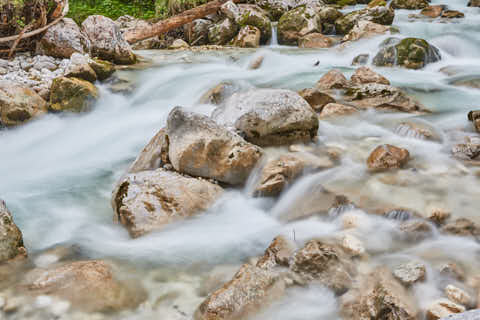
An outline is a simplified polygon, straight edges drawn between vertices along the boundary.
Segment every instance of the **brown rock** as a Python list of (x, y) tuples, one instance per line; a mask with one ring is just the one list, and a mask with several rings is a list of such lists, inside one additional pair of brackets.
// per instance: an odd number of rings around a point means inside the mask
[(471, 236), (475, 238), (480, 237), (480, 227), (472, 221), (466, 218), (459, 218), (446, 224), (441, 230), (446, 233), (454, 235), (463, 236)]
[(442, 12), (442, 18), (452, 19), (453, 18), (464, 18), (464, 13), (454, 10), (446, 10)]
[(233, 43), (234, 46), (246, 48), (257, 48), (260, 44), (261, 33), (259, 29), (258, 28), (253, 26), (248, 25), (243, 27), (242, 27), (236, 37), (234, 38)]
[(199, 306), (194, 315), (194, 320), (216, 320), (229, 319), (234, 320), (246, 318), (250, 315), (267, 306), (273, 301), (283, 296), (285, 288), (285, 284), (282, 278), (272, 271), (246, 264), (245, 263), (234, 276), (232, 280), (208, 296), (206, 300)]
[(196, 176), (215, 179), (232, 185), (244, 183), (263, 154), (262, 149), (246, 141), (236, 134), (219, 125), (209, 117), (187, 111), (180, 107), (176, 107), (170, 113), (167, 122), (167, 131), (169, 142), (169, 159), (176, 171)]
[(431, 225), (425, 221), (421, 220), (412, 219), (403, 222), (399, 225), (400, 230), (404, 232), (404, 234), (408, 240), (413, 241), (417, 241), (428, 237), (432, 235), (433, 229)]
[(443, 5), (431, 5), (421, 10), (420, 14), (432, 18), (436, 18), (442, 15), (442, 13), (445, 8), (445, 6)]
[(288, 240), (283, 236), (277, 236), (272, 242), (266, 250), (263, 256), (258, 261), (256, 266), (265, 269), (269, 269), (278, 266), (289, 267), (289, 260), (294, 252), (295, 248), (295, 244)]
[(351, 78), (351, 82), (355, 84), (380, 83), (379, 84), (391, 85), (390, 84), (389, 80), (367, 67), (359, 67), (352, 76)]
[(346, 234), (341, 237), (341, 242), (340, 244), (345, 251), (350, 255), (354, 257), (364, 255), (366, 251), (362, 241), (353, 235), (349, 234)]
[(398, 266), (394, 269), (393, 274), (397, 279), (405, 285), (408, 286), (412, 285), (413, 283), (420, 282), (425, 280), (426, 269), (425, 265), (420, 263), (414, 262), (410, 262), (408, 263), (402, 264)]
[(416, 120), (411, 120), (402, 121), (395, 129), (395, 132), (400, 135), (423, 140), (428, 140), (440, 142), (442, 141), (442, 137), (435, 128), (427, 123)]
[(323, 90), (338, 89), (344, 89), (348, 87), (348, 81), (344, 75), (340, 71), (336, 69), (333, 69), (328, 72), (317, 82), (316, 87)]
[(34, 295), (52, 295), (70, 301), (75, 307), (89, 312), (104, 311), (116, 311), (136, 307), (145, 300), (146, 295), (142, 288), (129, 288), (126, 284), (116, 280), (109, 265), (101, 260), (94, 260), (92, 261), (78, 261), (46, 269), (35, 269), (26, 274), (21, 288)]
[(13, 220), (13, 218), (6, 205), (4, 201), (0, 199), (0, 263), (14, 258), (20, 256), (26, 256), (27, 253), (24, 247), (22, 234), (20, 230), (16, 225)]
[(321, 112), (324, 106), (330, 103), (335, 103), (335, 99), (326, 93), (323, 92), (317, 88), (308, 88), (300, 91), (299, 94), (301, 96), (305, 99), (316, 112)]
[(367, 165), (370, 170), (385, 170), (395, 168), (402, 168), (408, 161), (410, 156), (408, 150), (391, 145), (385, 144), (387, 145), (381, 145), (374, 149), (370, 155), (367, 160)]
[(127, 172), (130, 173), (134, 173), (147, 170), (154, 170), (160, 168), (169, 163), (168, 152), (169, 143), (165, 128), (162, 128), (149, 142), (144, 148), (129, 168)]
[(99, 95), (98, 90), (93, 84), (87, 81), (75, 78), (59, 77), (53, 80), (51, 88), (50, 101), (50, 109), (54, 111), (86, 112), (91, 110)]
[(187, 218), (207, 209), (222, 193), (222, 188), (210, 182), (181, 175), (175, 172), (158, 169), (154, 171), (144, 171), (126, 175), (119, 183), (112, 196), (112, 206), (116, 217), (127, 229), (132, 237), (138, 237), (155, 230), (161, 230), (167, 223)]
[(369, 21), (361, 20), (356, 22), (352, 29), (350, 30), (348, 34), (343, 37), (342, 42), (352, 41), (356, 41), (362, 39), (371, 38), (380, 35), (386, 34), (392, 27), (383, 25)]
[(460, 313), (465, 311), (464, 307), (453, 302), (447, 299), (439, 299), (433, 303), (427, 308), (426, 312), (426, 316), (427, 320), (438, 320), (453, 314)]
[(472, 307), (473, 305), (473, 301), (474, 301), (470, 295), (465, 291), (453, 285), (450, 284), (445, 287), (445, 295), (452, 301), (466, 307)]
[(345, 116), (359, 111), (356, 108), (349, 106), (341, 104), (335, 103), (329, 103), (323, 108), (320, 114), (320, 118), (326, 118), (334, 116)]
[(248, 68), (250, 70), (255, 70), (260, 68), (263, 62), (265, 57), (262, 54), (254, 59), (249, 63)]
[(329, 48), (335, 45), (337, 41), (334, 38), (326, 36), (320, 33), (311, 33), (301, 37), (298, 41), (298, 46), (301, 48)]

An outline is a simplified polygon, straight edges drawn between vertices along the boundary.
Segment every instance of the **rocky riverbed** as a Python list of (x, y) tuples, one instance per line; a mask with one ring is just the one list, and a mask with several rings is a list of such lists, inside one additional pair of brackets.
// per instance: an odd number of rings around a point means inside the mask
[(480, 9), (474, 1), (453, 1), (393, 0), (389, 3), (373, 0), (369, 4), (353, 1), (343, 8), (335, 3), (258, 1), (254, 4), (225, 4), (218, 13), (196, 21), (164, 37), (149, 39), (131, 46), (122, 38), (127, 29), (149, 23), (124, 16), (116, 21), (94, 15), (79, 26), (67, 18), (44, 35), (35, 54), (19, 54), (12, 61), (0, 60), (0, 147), (2, 151), (0, 171), (0, 319), (289, 319), (324, 319), (468, 320), (480, 318), (480, 220), (479, 216), (480, 112)]

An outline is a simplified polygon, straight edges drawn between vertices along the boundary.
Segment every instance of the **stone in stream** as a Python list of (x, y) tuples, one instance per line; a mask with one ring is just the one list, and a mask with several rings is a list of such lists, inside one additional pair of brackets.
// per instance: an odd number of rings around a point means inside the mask
[(72, 18), (64, 18), (56, 24), (47, 29), (42, 38), (38, 41), (36, 50), (37, 54), (42, 54), (59, 58), (70, 58), (71, 55), (76, 52), (81, 54), (90, 53), (90, 41), (84, 33), (82, 33), (79, 27)]
[(210, 27), (208, 33), (208, 37), (209, 43), (217, 45), (224, 45), (234, 38), (238, 31), (239, 27), (237, 23), (233, 20), (227, 18), (222, 21)]
[(132, 64), (136, 62), (136, 59), (130, 46), (121, 33), (119, 28), (114, 21), (109, 18), (99, 15), (92, 15), (85, 19), (82, 24), (82, 30), (91, 42), (91, 51), (92, 55), (108, 61), (114, 62), (118, 64)]
[(341, 89), (346, 89), (349, 85), (347, 78), (344, 76), (342, 72), (336, 69), (332, 69), (321, 77), (321, 79), (316, 83), (315, 87), (322, 90)]
[(446, 6), (444, 5), (431, 5), (421, 10), (420, 14), (432, 18), (436, 18), (442, 15), (442, 12), (445, 10)]
[(337, 116), (343, 116), (350, 115), (359, 111), (359, 110), (351, 106), (346, 105), (337, 103), (330, 103), (326, 105), (325, 105), (322, 110), (319, 116), (321, 118), (327, 118)]
[(397, 65), (411, 69), (421, 69), (426, 65), (440, 60), (441, 58), (439, 50), (434, 46), (422, 39), (416, 38), (405, 38), (398, 43), (393, 45), (387, 46), (381, 49), (373, 59), (373, 64), (377, 66), (393, 66)]
[[(475, 309), (477, 310), (473, 310), (455, 314), (450, 315), (439, 320), (476, 320), (480, 319), (480, 309)], [(480, 2), (479, 5), (477, 6), (480, 6)], [(473, 1), (475, 0), (471, 0)]]
[(360, 10), (351, 12), (340, 18), (335, 21), (335, 27), (337, 34), (345, 35), (349, 33), (359, 21), (368, 21), (379, 24), (384, 25), (391, 25), (394, 19), (395, 14), (393, 8), (388, 8), (384, 6), (379, 6), (371, 8), (367, 8)]
[(451, 301), (447, 299), (438, 299), (429, 306), (426, 311), (426, 320), (438, 320), (451, 315), (464, 312), (466, 309), (462, 306)]
[(361, 67), (356, 69), (354, 74), (351, 77), (351, 82), (354, 84), (360, 84), (375, 83), (387, 85), (390, 85), (390, 81), (386, 78), (367, 67)]
[(296, 250), (296, 245), (292, 242), (287, 239), (283, 236), (278, 236), (274, 238), (262, 257), (257, 262), (256, 266), (265, 269), (269, 269), (273, 268), (277, 266), (285, 267), (289, 267), (290, 263), (290, 258)]
[(265, 11), (266, 11), (273, 21), (278, 21), (284, 13), (285, 13), (291, 9), (292, 2), (284, 0), (258, 0), (254, 2)]
[(369, 169), (373, 171), (386, 170), (394, 168), (402, 168), (408, 161), (410, 157), (408, 150), (391, 145), (385, 144), (377, 147), (372, 151), (367, 160), (367, 165)]
[(128, 174), (118, 183), (117, 187), (113, 192), (111, 202), (116, 219), (126, 227), (132, 237), (138, 237), (153, 231), (162, 229), (169, 223), (187, 218), (209, 208), (222, 193), (222, 188), (206, 180), (194, 178), (160, 168), (153, 171), (144, 171)]
[(476, 131), (480, 133), (480, 110), (473, 110), (468, 113), (468, 120), (472, 122)]
[(383, 25), (369, 21), (363, 20), (359, 20), (361, 21), (356, 22), (352, 29), (344, 36), (342, 40), (343, 42), (350, 41), (356, 41), (360, 39), (370, 38), (379, 35), (386, 34), (392, 27)]
[(51, 295), (68, 301), (76, 308), (89, 312), (109, 312), (135, 308), (146, 299), (146, 292), (141, 288), (135, 285), (129, 285), (116, 279), (112, 271), (112, 266), (101, 260), (92, 260), (90, 261), (77, 261), (55, 266), (45, 269), (41, 268), (37, 268), (27, 273), (19, 286), (19, 290), (33, 296)]
[(352, 66), (362, 65), (366, 65), (370, 56), (369, 54), (361, 54), (357, 56), (352, 60)]
[(452, 235), (461, 236), (465, 236), (472, 237), (476, 239), (480, 239), (480, 226), (475, 223), (469, 219), (465, 218), (459, 218), (455, 220), (450, 222), (449, 222), (442, 227), (441, 231)]
[(393, 0), (390, 5), (391, 7), (395, 9), (399, 9), (416, 10), (425, 8), (429, 6), (429, 1), (425, 0)]
[(19, 125), (27, 122), (46, 113), (47, 109), (47, 104), (45, 100), (34, 91), (29, 88), (15, 84), (13, 82), (5, 80), (0, 80), (0, 127), (5, 126), (9, 127)]
[(456, 303), (460, 304), (468, 308), (472, 307), (474, 301), (470, 294), (463, 290), (451, 284), (450, 284), (446, 286), (444, 291), (446, 296), (452, 301)]
[(307, 6), (300, 6), (283, 14), (278, 23), (278, 43), (284, 45), (298, 45), (298, 39), (311, 33), (317, 33), (322, 31), (321, 27), (318, 23), (318, 17), (315, 10), (311, 7)]
[(476, 77), (467, 76), (465, 77), (459, 77), (455, 80), (451, 82), (452, 85), (476, 89), (480, 89), (480, 78)]
[(51, 88), (50, 99), (50, 104), (49, 108), (53, 111), (85, 112), (91, 110), (99, 95), (98, 90), (94, 85), (87, 81), (75, 78), (59, 77), (53, 80)]
[(259, 46), (260, 44), (260, 40), (261, 34), (260, 30), (256, 27), (247, 25), (247, 26), (241, 28), (239, 32), (235, 38), (233, 40), (233, 45), (238, 47), (249, 48), (255, 48)]
[(12, 215), (9, 211), (4, 201), (0, 199), (0, 263), (13, 259), (17, 257), (22, 257), (27, 255), (27, 253), (23, 243), (23, 237), (21, 232), (14, 222)]
[(94, 58), (89, 61), (90, 66), (94, 71), (96, 75), (98, 80), (102, 81), (105, 80), (111, 76), (115, 71), (115, 67), (111, 62), (102, 60), (97, 58)]
[(335, 99), (328, 94), (324, 92), (317, 88), (308, 88), (302, 90), (298, 92), (300, 96), (306, 100), (313, 109), (317, 112), (321, 112), (324, 107), (325, 106), (330, 103), (335, 103)]
[(406, 286), (409, 286), (417, 282), (425, 281), (426, 268), (424, 264), (416, 262), (407, 262), (409, 263), (402, 264), (396, 267), (393, 271), (393, 275), (401, 282)]
[(76, 78), (84, 80), (91, 82), (95, 82), (97, 80), (97, 76), (95, 71), (90, 65), (89, 58), (81, 54), (77, 53), (73, 53), (70, 59), (70, 64), (67, 68), (65, 72), (65, 76), (71, 78)]
[(318, 119), (316, 113), (304, 99), (295, 92), (289, 90), (279, 89), (254, 89), (248, 91), (234, 94), (225, 102), (224, 106), (220, 106), (212, 112), (212, 116), (219, 124), (234, 128), (249, 142), (262, 146), (266, 146), (288, 144), (301, 141), (310, 141), (317, 135), (318, 125)]
[(326, 36), (320, 33), (311, 33), (302, 37), (298, 40), (298, 46), (301, 48), (328, 48), (334, 46), (337, 42), (336, 38)]
[(163, 128), (157, 132), (157, 133), (149, 142), (140, 153), (132, 164), (127, 171), (127, 173), (133, 173), (150, 170), (155, 170), (164, 166), (170, 163), (168, 153), (169, 143), (165, 128)]
[(480, 0), (470, 0), (467, 5), (469, 7), (480, 7)]
[(169, 143), (169, 159), (176, 171), (199, 177), (210, 178), (233, 185), (243, 184), (264, 153), (262, 149), (246, 141), (237, 134), (218, 124), (209, 117), (187, 111), (177, 106), (170, 112), (167, 122), (167, 132)]
[(474, 160), (480, 156), (480, 137), (471, 135), (473, 136), (465, 136), (463, 143), (459, 143), (452, 146), (451, 152), (455, 158), (468, 161), (470, 160)]
[(242, 27), (246, 26), (250, 26), (255, 27), (260, 31), (260, 44), (266, 44), (272, 35), (272, 29), (271, 22), (269, 18), (267, 13), (257, 5), (247, 4), (239, 4), (238, 6), (240, 14), (235, 20), (238, 25)]
[(465, 15), (462, 12), (454, 10), (444, 10), (442, 13), (441, 17), (444, 18), (451, 19), (460, 18), (464, 18)]

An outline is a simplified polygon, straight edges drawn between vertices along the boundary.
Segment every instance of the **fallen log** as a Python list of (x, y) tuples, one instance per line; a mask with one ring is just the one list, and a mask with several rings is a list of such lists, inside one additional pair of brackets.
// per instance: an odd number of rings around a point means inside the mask
[[(188, 23), (214, 13), (225, 3), (230, 0), (215, 0), (189, 10), (187, 10), (177, 15), (148, 26), (135, 28), (126, 31), (124, 34), (125, 40), (131, 44), (143, 40), (159, 35), (163, 34), (171, 30), (175, 29)], [(234, 2), (239, 2), (242, 0), (231, 0)]]

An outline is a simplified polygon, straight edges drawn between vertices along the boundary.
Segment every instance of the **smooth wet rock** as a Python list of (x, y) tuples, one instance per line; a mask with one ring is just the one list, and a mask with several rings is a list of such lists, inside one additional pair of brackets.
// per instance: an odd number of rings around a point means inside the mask
[(244, 183), (263, 154), (262, 149), (250, 143), (246, 142), (243, 138), (205, 116), (187, 111), (177, 106), (170, 112), (167, 122), (167, 131), (169, 143), (169, 159), (176, 171), (200, 177), (210, 178), (233, 185)]
[(194, 316), (194, 320), (213, 320), (242, 319), (256, 313), (284, 295), (285, 288), (285, 284), (283, 280), (278, 274), (268, 270), (247, 264), (244, 264), (234, 276), (232, 280), (228, 282), (221, 288), (210, 294), (204, 302), (197, 309)]
[(85, 112), (91, 110), (99, 95), (98, 90), (94, 85), (87, 81), (75, 78), (60, 77), (54, 79), (52, 83), (50, 97), (50, 104), (49, 108), (54, 111)]
[(214, 110), (212, 116), (219, 124), (235, 128), (246, 140), (260, 146), (288, 144), (293, 142), (302, 141), (310, 141), (316, 136), (318, 128), (318, 119), (314, 111), (310, 106), (303, 98), (293, 91), (281, 89), (255, 89), (244, 92), (234, 94), (226, 101), (224, 106), (221, 106)]
[(316, 88), (323, 90), (340, 89), (344, 89), (348, 87), (349, 85), (347, 78), (344, 76), (342, 72), (336, 69), (331, 70), (325, 74), (320, 79), (316, 84)]
[(446, 296), (452, 301), (468, 308), (469, 307), (473, 306), (473, 301), (474, 301), (470, 294), (463, 290), (451, 284), (450, 284), (446, 286), (444, 291)]
[(239, 32), (233, 41), (233, 45), (238, 47), (249, 48), (255, 48), (259, 46), (260, 44), (261, 33), (259, 29), (255, 27), (248, 25), (246, 26), (241, 28)]
[(26, 274), (20, 287), (29, 294), (37, 296), (44, 295), (51, 295), (68, 301), (73, 304), (76, 308), (89, 312), (106, 311), (116, 311), (134, 308), (146, 299), (146, 293), (142, 288), (130, 286), (116, 279), (112, 271), (112, 267), (105, 262), (100, 260), (94, 260), (90, 261), (78, 261), (56, 266), (46, 269), (38, 268), (31, 271)]
[(366, 65), (368, 62), (370, 55), (368, 54), (361, 54), (357, 56), (352, 60), (352, 66), (362, 65)]
[(330, 103), (335, 103), (335, 99), (328, 94), (324, 92), (317, 88), (308, 88), (302, 90), (298, 92), (300, 96), (304, 98), (316, 112), (321, 112), (324, 107), (325, 106)]
[(27, 253), (23, 243), (23, 237), (21, 232), (14, 222), (12, 215), (9, 211), (4, 201), (0, 199), (0, 263), (21, 256), (26, 256)]
[(169, 142), (168, 137), (166, 133), (166, 129), (163, 128), (157, 132), (157, 133), (149, 142), (140, 153), (132, 164), (127, 171), (129, 173), (134, 173), (142, 171), (151, 170), (155, 170), (164, 166), (170, 163), (168, 154)]
[(325, 105), (322, 110), (320, 114), (320, 118), (325, 118), (337, 116), (344, 116), (352, 114), (358, 112), (359, 110), (351, 106), (343, 105), (345, 104), (334, 103), (330, 103), (326, 105)]
[(61, 21), (47, 29), (47, 30), (40, 40), (37, 45), (37, 53), (60, 58), (69, 58), (75, 52), (83, 54), (90, 52), (90, 42), (84, 33), (82, 33), (79, 27), (72, 18), (63, 18)]
[(299, 39), (298, 40), (298, 46), (301, 48), (329, 48), (335, 45), (337, 42), (334, 38), (326, 36), (320, 33), (311, 33), (309, 34), (304, 36)]
[(443, 5), (431, 5), (421, 10), (420, 14), (426, 16), (430, 18), (436, 18), (441, 16), (443, 11), (445, 8), (445, 6)]
[(118, 64), (131, 64), (135, 63), (136, 59), (130, 46), (121, 33), (119, 28), (114, 21), (106, 17), (98, 15), (92, 15), (85, 19), (82, 24), (82, 30), (91, 42), (91, 51), (92, 55), (108, 61), (111, 61)]
[(395, 133), (396, 133), (402, 136), (423, 140), (428, 140), (432, 141), (441, 142), (442, 138), (441, 134), (432, 126), (427, 123), (418, 120), (412, 119), (413, 120), (408, 120), (400, 122), (395, 128)]
[(132, 237), (138, 237), (153, 231), (162, 229), (169, 223), (190, 217), (209, 208), (222, 193), (222, 188), (206, 180), (194, 178), (160, 168), (153, 171), (145, 171), (129, 174), (120, 181), (112, 196), (112, 205), (116, 219), (126, 227)]
[(65, 76), (71, 78), (76, 78), (88, 81), (93, 83), (97, 80), (97, 76), (95, 71), (90, 65), (89, 58), (78, 53), (73, 53), (71, 57), (70, 64), (67, 68), (65, 72)]
[(361, 67), (356, 69), (354, 74), (351, 77), (351, 82), (354, 84), (358, 84), (377, 83), (386, 85), (390, 85), (390, 81), (386, 78), (380, 74), (377, 73), (371, 69), (367, 67)]
[(278, 23), (278, 40), (279, 44), (288, 45), (298, 45), (298, 39), (311, 33), (322, 33), (321, 25), (318, 24), (318, 20), (316, 12), (312, 7), (301, 6), (283, 14)]
[(262, 257), (258, 261), (256, 266), (265, 269), (270, 269), (276, 266), (289, 267), (290, 262), (290, 258), (293, 254), (297, 246), (294, 243), (283, 236), (277, 236), (272, 241)]
[(332, 167), (333, 163), (330, 159), (324, 160), (313, 155), (298, 152), (300, 153), (288, 153), (270, 161), (265, 165), (261, 172), (260, 178), (254, 192), (256, 195), (269, 197), (278, 196), (288, 185), (292, 183), (305, 171), (315, 171)]
[(439, 50), (434, 46), (422, 39), (416, 38), (405, 38), (397, 44), (385, 47), (379, 51), (373, 60), (373, 64), (377, 66), (393, 66), (397, 65), (412, 69), (421, 69), (427, 64), (439, 61), (441, 58)]
[(337, 294), (342, 294), (348, 290), (352, 285), (352, 278), (355, 273), (355, 269), (353, 265), (348, 259), (341, 249), (335, 246), (324, 243), (317, 240), (311, 240), (306, 243), (304, 247), (296, 252), (291, 258), (290, 269), (301, 277), (304, 281), (308, 282), (312, 281), (320, 283), (334, 291)]
[(395, 9), (401, 9), (416, 10), (425, 8), (429, 6), (429, 2), (426, 0), (392, 0), (390, 6)]
[(465, 218), (459, 218), (455, 220), (447, 223), (441, 230), (446, 233), (453, 235), (460, 236), (466, 236), (473, 237), (477, 239), (480, 237), (480, 226), (469, 219)]
[(371, 8), (367, 8), (360, 10), (351, 12), (340, 18), (335, 21), (335, 26), (337, 34), (341, 34), (345, 35), (349, 33), (359, 21), (369, 21), (377, 24), (386, 25), (391, 25), (394, 19), (395, 14), (393, 9), (382, 6), (379, 6)]
[(248, 26), (256, 27), (260, 32), (260, 44), (266, 44), (272, 35), (272, 29), (271, 22), (269, 18), (267, 13), (257, 5), (247, 4), (240, 4), (238, 5), (240, 13), (239, 17), (235, 20), (237, 24), (241, 26), (241, 27)]
[(393, 271), (393, 275), (401, 282), (405, 285), (409, 286), (417, 282), (425, 281), (426, 269), (424, 264), (416, 262), (407, 262), (409, 263), (402, 264), (396, 267)]
[(450, 19), (454, 19), (463, 18), (465, 17), (464, 13), (460, 12), (461, 11), (451, 10), (444, 10), (442, 13), (441, 17), (443, 18)]
[(224, 45), (234, 38), (240, 28), (236, 22), (228, 18), (210, 27), (208, 33), (208, 37), (209, 43), (217, 45)]
[(350, 41), (356, 41), (360, 39), (365, 39), (380, 35), (387, 34), (385, 33), (389, 32), (391, 27), (372, 22), (364, 20), (359, 20), (361, 21), (356, 22), (352, 29), (344, 36), (342, 40), (343, 42)]
[(12, 82), (4, 80), (0, 80), (0, 126), (7, 126), (7, 127), (19, 125), (27, 122), (46, 113), (47, 109), (47, 104), (45, 100), (34, 91), (29, 88), (15, 84)]
[(374, 171), (381, 170), (385, 170), (395, 168), (402, 168), (408, 161), (410, 157), (408, 150), (391, 145), (385, 144), (386, 145), (381, 145), (375, 148), (370, 155), (367, 160), (367, 165), (369, 169)]
[(102, 60), (97, 58), (96, 58), (89, 60), (89, 65), (94, 71), (96, 75), (98, 80), (102, 81), (108, 79), (115, 72), (115, 68), (113, 64), (111, 62)]
[(436, 320), (444, 318), (454, 314), (464, 312), (466, 309), (462, 306), (451, 301), (447, 299), (439, 299), (431, 304), (426, 311), (426, 320)]

